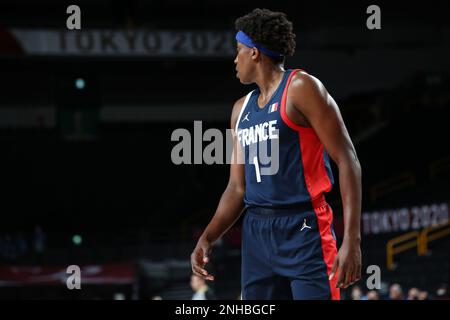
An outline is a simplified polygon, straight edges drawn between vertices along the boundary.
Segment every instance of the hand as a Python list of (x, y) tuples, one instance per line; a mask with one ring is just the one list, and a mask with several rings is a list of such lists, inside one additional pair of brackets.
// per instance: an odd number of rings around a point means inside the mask
[(212, 250), (212, 247), (210, 243), (204, 239), (200, 238), (194, 250), (191, 255), (191, 265), (193, 273), (198, 276), (206, 280), (214, 281), (214, 276), (209, 274), (204, 268), (209, 261), (209, 257)]
[(345, 239), (335, 259), (329, 278), (330, 282), (335, 276), (337, 271), (339, 270), (336, 285), (337, 288), (346, 288), (351, 285), (357, 281), (361, 279), (361, 252), (360, 248), (359, 241), (347, 241)]

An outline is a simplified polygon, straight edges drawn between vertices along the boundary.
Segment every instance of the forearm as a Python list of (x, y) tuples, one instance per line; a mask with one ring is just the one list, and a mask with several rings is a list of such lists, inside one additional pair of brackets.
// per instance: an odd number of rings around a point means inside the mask
[(339, 173), (340, 188), (344, 215), (344, 242), (349, 241), (360, 241), (361, 237), (360, 229), (361, 209), (361, 201), (362, 197), (361, 184), (361, 168), (358, 160), (355, 156), (345, 161), (341, 161), (338, 165)]
[(203, 233), (201, 237), (212, 243), (216, 242), (238, 219), (242, 212), (244, 206), (243, 202), (244, 190), (238, 186), (228, 185), (221, 197), (218, 207), (212, 219)]

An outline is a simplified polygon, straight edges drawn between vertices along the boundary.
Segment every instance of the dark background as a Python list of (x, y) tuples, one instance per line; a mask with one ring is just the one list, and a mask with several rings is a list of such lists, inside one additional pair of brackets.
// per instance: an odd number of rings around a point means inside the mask
[[(129, 262), (136, 267), (135, 283), (126, 286), (102, 285), (88, 287), (76, 294), (58, 286), (48, 286), (45, 295), (39, 287), (0, 286), (0, 298), (94, 298), (109, 299), (119, 290), (128, 298), (146, 299), (158, 294), (165, 298), (189, 298), (189, 256), (197, 237), (212, 216), (228, 178), (228, 165), (174, 165), (171, 161), (172, 131), (183, 127), (193, 132), (193, 120), (203, 120), (203, 128), (228, 129), (232, 104), (254, 87), (241, 85), (235, 77), (233, 56), (91, 56), (31, 55), (11, 44), (9, 31), (13, 29), (35, 30), (44, 29), (65, 31), (67, 3), (56, 1), (5, 1), (0, 2), (0, 109), (4, 111), (0, 134), (0, 212), (0, 263), (4, 266), (61, 266)], [(444, 0), (416, 4), (405, 1), (346, 4), (328, 1), (295, 2), (241, 1), (136, 1), (76, 1), (82, 11), (82, 29), (201, 31), (205, 30), (234, 31), (234, 19), (258, 7), (283, 11), (294, 24), (297, 46), (295, 56), (287, 59), (285, 67), (304, 69), (321, 80), (338, 103), (358, 154), (363, 169), (363, 212), (449, 202), (449, 115), (450, 27)], [(419, 258), (413, 253), (405, 254), (397, 272), (385, 271), (386, 242), (398, 233), (363, 236), (363, 263), (380, 265), (385, 283), (400, 282), (406, 290), (414, 285), (433, 293), (437, 286), (449, 282), (448, 238), (437, 241), (432, 256)], [(215, 251), (216, 259), (211, 266), (217, 274), (215, 289), (219, 297), (234, 298), (239, 294), (239, 221)], [(335, 189), (326, 197), (334, 209), (339, 241), (342, 235), (342, 213), (337, 172), (334, 165)], [(382, 30), (368, 30), (366, 9), (369, 4), (379, 4), (382, 14)], [(82, 136), (71, 137), (73, 113), (80, 110), (85, 114)], [(381, 183), (406, 176), (407, 183), (400, 182), (373, 196)], [(113, 108), (121, 108), (127, 116), (106, 120), (100, 116)], [(52, 113), (54, 121), (48, 126), (35, 110), (47, 109)], [(81, 92), (73, 86), (76, 78), (85, 78), (86, 88)], [(149, 264), (165, 269), (164, 277), (158, 277)], [(82, 236), (81, 246), (74, 244), (72, 238), (77, 234)], [(36, 125), (21, 125), (23, 119), (33, 118)], [(439, 174), (430, 173), (437, 162), (440, 169)], [(36, 241), (42, 241), (44, 249), (36, 250)]]

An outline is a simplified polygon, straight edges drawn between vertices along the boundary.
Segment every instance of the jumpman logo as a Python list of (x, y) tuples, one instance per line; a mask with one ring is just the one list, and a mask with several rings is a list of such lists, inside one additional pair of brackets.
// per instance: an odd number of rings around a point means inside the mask
[(311, 229), (311, 227), (306, 224), (306, 219), (304, 219), (303, 224), (300, 231), (304, 231), (302, 230), (306, 228)]
[(249, 121), (248, 115), (249, 117), (250, 112), (248, 112), (245, 116), (241, 122), (243, 122), (245, 120)]

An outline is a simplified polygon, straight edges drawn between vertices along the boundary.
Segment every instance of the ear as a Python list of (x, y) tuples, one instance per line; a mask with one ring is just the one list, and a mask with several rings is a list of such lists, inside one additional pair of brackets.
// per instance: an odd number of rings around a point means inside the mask
[(260, 54), (261, 54), (259, 50), (258, 49), (254, 47), (254, 48), (251, 49), (252, 53), (252, 57), (251, 55), (252, 60), (257, 61), (260, 59)]

